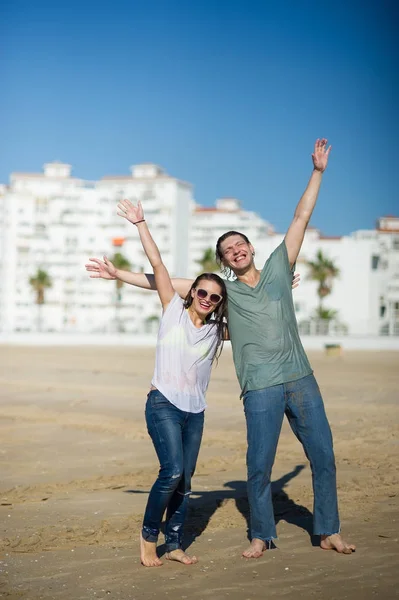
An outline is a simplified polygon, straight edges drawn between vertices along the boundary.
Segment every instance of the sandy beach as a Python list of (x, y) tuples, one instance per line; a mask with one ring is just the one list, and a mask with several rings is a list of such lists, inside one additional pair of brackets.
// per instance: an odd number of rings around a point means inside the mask
[(161, 568), (142, 568), (138, 554), (138, 539), (144, 506), (157, 471), (157, 459), (145, 428), (144, 405), (153, 368), (154, 350), (140, 348), (57, 348), (0, 346), (0, 559), (0, 597), (12, 600), (120, 598), (124, 600), (171, 599), (254, 600), (267, 597), (290, 599), (314, 598), (341, 599), (395, 598), (399, 584), (398, 443), (399, 352), (345, 352), (341, 357), (328, 357), (320, 352), (308, 353), (324, 397), (334, 437), (343, 536), (357, 544), (357, 553), (346, 557), (319, 549), (312, 535), (312, 502), (311, 473), (301, 446), (284, 422), (273, 473), (275, 513), (278, 531), (277, 550), (269, 551), (259, 560), (245, 560), (240, 555), (247, 544), (246, 451), (245, 423), (230, 351), (227, 347), (214, 370), (208, 396), (205, 432), (195, 478), (187, 527), (187, 546), (200, 559), (197, 565), (189, 567), (166, 561)]

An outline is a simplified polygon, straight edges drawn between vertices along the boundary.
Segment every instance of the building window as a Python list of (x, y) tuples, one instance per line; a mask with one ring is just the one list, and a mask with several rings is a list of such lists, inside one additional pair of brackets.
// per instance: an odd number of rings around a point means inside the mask
[(153, 188), (150, 186), (143, 191), (142, 195), (142, 199), (144, 202), (147, 201), (155, 199)]
[(393, 249), (395, 250), (399, 250), (399, 237), (394, 237), (393, 242)]
[(385, 316), (386, 310), (386, 305), (385, 300), (383, 296), (381, 296), (380, 299), (380, 306), (379, 310), (380, 318), (382, 318)]
[(295, 312), (297, 313), (301, 311), (301, 304), (299, 302), (295, 302), (294, 304)]
[(78, 239), (76, 238), (67, 238), (69, 237), (65, 238), (65, 245), (70, 247), (71, 246), (76, 247), (78, 243)]
[(377, 270), (380, 260), (380, 256), (376, 255), (373, 255), (371, 258), (371, 266), (372, 270)]

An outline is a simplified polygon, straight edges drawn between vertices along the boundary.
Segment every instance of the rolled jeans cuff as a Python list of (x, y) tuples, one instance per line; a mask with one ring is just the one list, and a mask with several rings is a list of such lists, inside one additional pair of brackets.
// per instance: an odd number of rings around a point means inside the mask
[(166, 552), (171, 552), (178, 549), (181, 549), (181, 545), (182, 544), (174, 542), (176, 543), (166, 543)]
[(151, 530), (148, 528), (143, 527), (142, 532), (142, 536), (145, 541), (155, 543), (158, 541), (159, 532), (154, 531), (156, 530)]

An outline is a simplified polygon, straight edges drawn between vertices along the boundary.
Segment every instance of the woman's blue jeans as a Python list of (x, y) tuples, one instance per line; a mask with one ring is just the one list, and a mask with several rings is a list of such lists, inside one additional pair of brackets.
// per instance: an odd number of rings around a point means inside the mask
[(191, 413), (180, 410), (170, 402), (157, 390), (152, 390), (148, 395), (145, 412), (147, 428), (153, 442), (160, 464), (158, 477), (150, 492), (144, 517), (142, 535), (145, 540), (152, 542), (157, 542), (163, 515), (166, 509), (165, 538), (166, 550), (171, 551), (181, 547), (184, 522), (186, 515), (189, 496), (191, 492), (191, 479), (194, 473), (202, 437), (204, 422), (204, 411), (200, 413)]
[(248, 494), (251, 522), (251, 539), (258, 538), (267, 542), (276, 537), (276, 530), (272, 504), (271, 481), (271, 473), (283, 420), (285, 414), (294, 433), (303, 446), (306, 455), (310, 462), (314, 494), (314, 531), (315, 535), (338, 533), (340, 529), (336, 483), (336, 471), (331, 430), (326, 416), (323, 402), (318, 385), (312, 374), (299, 380), (258, 390), (249, 391), (244, 394), (244, 408), (246, 419), (248, 448), (247, 452)]

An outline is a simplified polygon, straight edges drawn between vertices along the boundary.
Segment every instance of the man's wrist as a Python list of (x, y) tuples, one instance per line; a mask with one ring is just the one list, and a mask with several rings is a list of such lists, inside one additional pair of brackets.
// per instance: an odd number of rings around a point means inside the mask
[(140, 224), (145, 223), (145, 219), (140, 219), (142, 220), (139, 220), (135, 222), (132, 223), (137, 226)]

